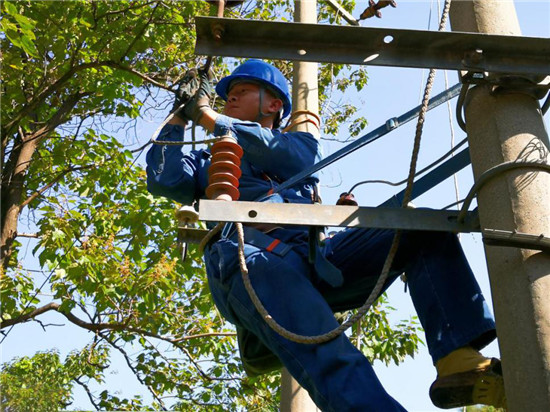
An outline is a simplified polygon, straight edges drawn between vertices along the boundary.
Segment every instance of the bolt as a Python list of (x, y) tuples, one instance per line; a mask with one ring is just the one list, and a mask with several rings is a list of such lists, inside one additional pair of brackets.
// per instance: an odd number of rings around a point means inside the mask
[(483, 58), (483, 50), (481, 49), (476, 49), (472, 51), (468, 51), (464, 54), (464, 58), (461, 63), (465, 66), (476, 66), (480, 64), (482, 62)]
[(212, 26), (212, 32), (213, 36), (216, 41), (221, 41), (223, 33), (224, 33), (224, 28), (221, 24), (217, 23)]

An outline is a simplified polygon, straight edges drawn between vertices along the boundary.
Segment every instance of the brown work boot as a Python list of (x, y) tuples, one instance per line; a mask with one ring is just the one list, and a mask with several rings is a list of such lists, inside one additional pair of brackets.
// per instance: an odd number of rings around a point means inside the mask
[(448, 409), (478, 404), (490, 405), (495, 407), (502, 408), (506, 408), (506, 400), (500, 360), (493, 358), (488, 366), (476, 370), (457, 373), (437, 378), (430, 387), (429, 395), (434, 405), (440, 408)]

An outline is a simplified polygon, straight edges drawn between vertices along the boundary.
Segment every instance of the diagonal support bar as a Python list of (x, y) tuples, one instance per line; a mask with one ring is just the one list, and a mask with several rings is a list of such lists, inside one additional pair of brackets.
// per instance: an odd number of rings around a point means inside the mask
[[(349, 144), (318, 162), (307, 169), (297, 174), (284, 182), (274, 190), (274, 194), (293, 186), (305, 178), (309, 177), (314, 173), (368, 144), (373, 142), (406, 123), (418, 117), (421, 107), (420, 105), (401, 115), (390, 119), (384, 124)], [(458, 95), (461, 88), (461, 84), (457, 84), (437, 95), (429, 100), (428, 111), (442, 104)]]
[(197, 44), (195, 52), (199, 54), (238, 57), (248, 57), (352, 64), (446, 69), (479, 72), (494, 72), (515, 74), (550, 75), (550, 39), (515, 36), (493, 35), (474, 33), (446, 32), (327, 25), (228, 19), (208, 17), (196, 17)]
[(383, 228), (392, 229), (446, 231), (455, 232), (479, 232), (476, 213), (470, 211), (463, 224), (457, 221), (458, 212), (423, 209), (412, 209), (372, 207), (339, 206), (300, 204), (271, 203), (238, 201), (221, 203), (218, 201), (201, 199), (199, 205), (199, 218), (204, 221), (223, 222), (262, 223), (281, 225), (299, 225), (343, 227)]
[[(471, 163), (469, 149), (464, 149), (434, 169), (414, 182), (412, 195), (411, 199), (413, 200), (453, 175)], [(386, 207), (391, 206), (400, 207), (402, 203), (406, 189), (404, 189), (388, 199), (379, 206)]]

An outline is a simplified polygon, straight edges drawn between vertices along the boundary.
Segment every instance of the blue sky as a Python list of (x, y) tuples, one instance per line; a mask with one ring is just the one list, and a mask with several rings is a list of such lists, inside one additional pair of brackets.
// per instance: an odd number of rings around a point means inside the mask
[[(401, 180), (407, 176), (415, 125), (413, 121), (322, 171), (322, 194), (325, 204), (334, 204), (339, 194), (358, 181), (368, 179)], [(360, 94), (352, 93), (342, 96), (342, 100), (350, 100), (360, 108), (358, 112), (369, 120), (367, 132), (384, 123), (387, 119), (398, 116), (419, 104), (427, 74), (427, 70), (378, 67), (369, 67), (369, 84)], [(436, 374), (425, 347), (414, 359), (409, 359), (402, 365), (389, 367), (377, 362), (375, 368), (384, 386), (410, 411), (437, 411), (428, 398), (428, 389)], [(6, 361), (15, 356), (31, 355), (39, 350), (56, 347), (64, 354), (89, 342), (91, 335), (76, 328), (62, 328), (66, 335), (60, 338), (59, 329), (52, 325), (45, 333), (36, 322), (14, 329), (2, 346), (2, 360)], [(451, 147), (451, 123), (456, 143), (466, 136), (454, 121), (455, 100), (450, 107), (452, 121), (446, 104), (428, 113), (419, 162), (419, 168), (430, 163)], [(386, 8), (382, 10), (383, 19), (368, 19), (362, 26), (433, 30), (438, 26), (437, 1), (398, 1), (398, 9)], [(518, 0), (516, 7), (523, 36), (550, 37), (550, 4), (547, 0), (529, 1)], [(482, 243), (479, 235), (462, 234), (461, 241), (486, 298), (490, 300), (491, 296)], [(440, 208), (456, 200), (454, 179), (449, 179), (415, 201), (416, 206)], [(113, 390), (128, 395), (139, 389), (139, 385), (116, 356), (108, 375), (108, 381)], [(375, 206), (396, 192), (396, 188), (380, 185), (364, 185), (353, 192), (362, 206)], [(398, 309), (392, 318), (397, 321), (415, 314), (408, 294), (404, 293), (402, 282), (396, 282), (389, 290), (390, 304)], [(464, 197), (473, 183), (470, 167), (457, 174), (459, 198)], [(137, 132), (141, 144), (146, 142), (162, 118), (140, 124)], [(446, 88), (444, 71), (438, 71), (432, 95), (441, 92)], [(91, 408), (85, 394), (77, 389), (74, 407)], [(329, 154), (343, 146), (332, 142), (324, 142), (324, 154)], [(458, 79), (455, 72), (447, 72), (448, 86), (457, 83)], [(498, 347), (493, 343), (484, 353), (490, 356), (498, 356)], [(367, 1), (361, 1), (352, 15), (357, 16), (367, 5)], [(61, 321), (57, 315), (44, 317), (44, 322), (56, 323)], [(544, 118), (548, 126), (550, 113)], [(343, 139), (347, 134), (342, 130)]]

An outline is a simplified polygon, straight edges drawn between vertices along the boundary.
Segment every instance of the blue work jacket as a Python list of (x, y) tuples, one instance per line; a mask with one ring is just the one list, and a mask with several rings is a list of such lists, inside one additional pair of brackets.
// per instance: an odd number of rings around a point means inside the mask
[[(322, 155), (319, 142), (309, 133), (301, 132), (283, 133), (279, 131), (261, 127), (258, 123), (234, 119), (220, 114), (215, 123), (215, 135), (220, 136), (230, 133), (244, 150), (241, 166), (242, 175), (239, 180), (240, 200), (247, 201), (258, 200), (281, 183), (320, 160)], [(152, 194), (169, 198), (181, 203), (190, 205), (195, 200), (206, 198), (205, 191), (208, 184), (208, 171), (211, 155), (208, 149), (185, 152), (185, 146), (153, 145), (147, 153), (147, 187)], [(311, 203), (314, 186), (318, 183), (317, 175), (312, 175), (293, 187), (285, 190), (280, 195), (285, 201), (294, 203)], [(159, 140), (172, 141), (182, 141), (184, 129), (178, 125), (165, 125), (159, 136)]]
[[(309, 133), (300, 132), (286, 133), (262, 127), (258, 123), (234, 119), (220, 114), (215, 123), (215, 135), (220, 136), (229, 134), (236, 138), (244, 152), (241, 162), (242, 175), (239, 180), (240, 200), (251, 201), (262, 199), (281, 183), (321, 160), (320, 142)], [(192, 150), (186, 154), (185, 146), (169, 145), (153, 145), (147, 154), (147, 187), (152, 194), (169, 198), (181, 203), (190, 205), (196, 200), (206, 197), (205, 192), (208, 185), (208, 169), (211, 163), (211, 155), (209, 150)], [(251, 375), (260, 374), (280, 367), (279, 360), (256, 336), (241, 328), (237, 328), (239, 345), (244, 368)], [(279, 193), (279, 201), (295, 203), (312, 203), (315, 187), (318, 183), (318, 176), (314, 174), (294, 186)], [(180, 125), (165, 125), (159, 136), (159, 140), (170, 141), (182, 141), (184, 130)], [(300, 236), (307, 229), (294, 227), (290, 230), (281, 229), (277, 230), (280, 240), (287, 241)], [(225, 259), (225, 265), (236, 265), (237, 253), (232, 259)], [(205, 254), (210, 253), (207, 247)]]

